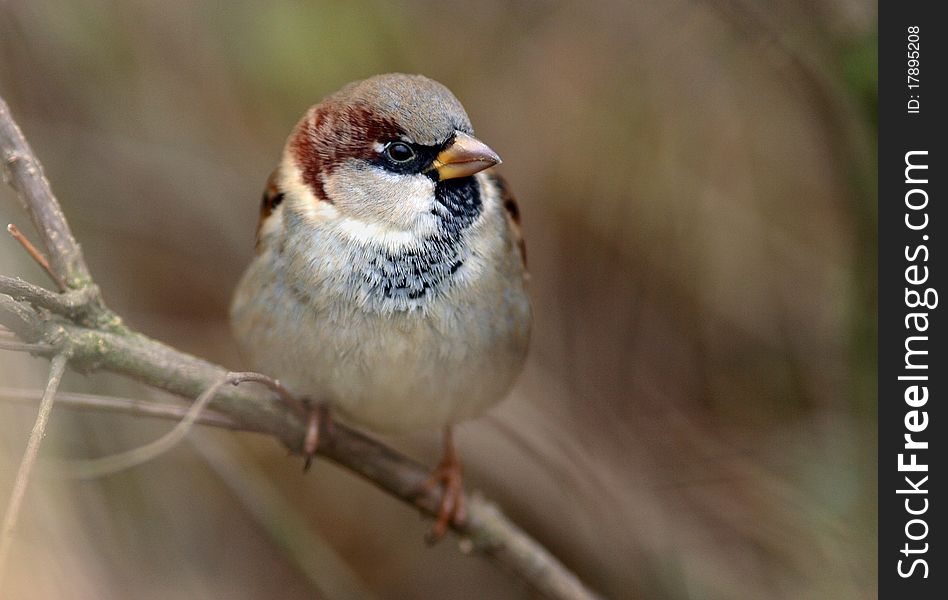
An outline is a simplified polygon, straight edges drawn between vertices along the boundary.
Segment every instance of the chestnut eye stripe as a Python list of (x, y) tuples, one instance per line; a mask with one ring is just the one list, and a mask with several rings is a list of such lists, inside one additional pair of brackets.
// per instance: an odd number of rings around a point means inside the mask
[(429, 169), (439, 153), (450, 144), (453, 138), (438, 144), (426, 145), (405, 141), (405, 132), (394, 122), (378, 115), (365, 106), (341, 106), (335, 103), (325, 103), (312, 109), (290, 142), (290, 147), (302, 172), (303, 180), (320, 200), (331, 202), (324, 190), (324, 176), (332, 173), (340, 165), (348, 160), (362, 160), (391, 173), (411, 175), (423, 173), (437, 182), (439, 177), (436, 170)]

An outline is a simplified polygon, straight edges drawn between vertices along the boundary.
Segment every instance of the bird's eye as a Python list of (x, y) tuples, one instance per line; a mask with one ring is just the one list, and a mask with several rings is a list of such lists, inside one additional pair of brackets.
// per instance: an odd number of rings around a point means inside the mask
[(415, 151), (408, 145), (401, 142), (394, 142), (387, 145), (384, 150), (385, 155), (393, 161), (397, 163), (405, 163), (410, 161), (415, 158)]

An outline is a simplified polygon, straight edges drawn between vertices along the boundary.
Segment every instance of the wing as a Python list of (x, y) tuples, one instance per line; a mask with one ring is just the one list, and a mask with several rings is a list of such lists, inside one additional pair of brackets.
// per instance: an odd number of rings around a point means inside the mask
[(285, 195), (278, 188), (276, 182), (279, 169), (275, 169), (268, 178), (266, 186), (264, 190), (260, 207), (260, 216), (256, 232), (256, 249), (258, 253), (262, 250), (262, 245), (264, 237), (269, 233), (281, 226), (282, 216), (282, 211), (278, 210)]
[(506, 180), (492, 169), (486, 173), (492, 182), (497, 186), (502, 204), (507, 214), (509, 223), (515, 240), (519, 248), (525, 270), (527, 266), (527, 257), (526, 248), (522, 233), (521, 224), (521, 217), (518, 204), (510, 191), (509, 186)]

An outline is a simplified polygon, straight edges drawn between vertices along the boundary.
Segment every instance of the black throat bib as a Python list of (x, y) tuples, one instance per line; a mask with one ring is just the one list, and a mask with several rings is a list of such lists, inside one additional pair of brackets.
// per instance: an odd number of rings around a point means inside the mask
[(438, 205), (431, 211), (439, 218), (440, 226), (436, 233), (424, 239), (418, 248), (397, 253), (382, 253), (370, 263), (369, 271), (366, 275), (372, 294), (395, 302), (398, 308), (409, 309), (414, 305), (414, 301), (438, 293), (462, 266), (467, 256), (463, 249), (462, 239), (466, 230), (482, 212), (482, 201), (478, 183), (474, 176), (437, 181), (435, 188), (435, 198)]

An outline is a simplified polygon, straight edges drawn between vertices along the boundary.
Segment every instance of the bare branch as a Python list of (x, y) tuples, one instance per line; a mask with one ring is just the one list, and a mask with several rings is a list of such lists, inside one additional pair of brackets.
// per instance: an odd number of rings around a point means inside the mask
[(90, 306), (96, 299), (99, 289), (94, 285), (90, 285), (77, 290), (72, 290), (59, 294), (50, 291), (44, 288), (18, 278), (14, 278), (0, 275), (0, 293), (8, 295), (17, 300), (28, 302), (34, 306), (47, 309), (57, 314), (74, 319), (81, 319), (88, 311)]
[[(36, 159), (12, 118), (5, 103), (0, 98), (0, 169), (19, 195), (43, 239), (52, 272), (60, 274), (70, 289), (92, 289), (86, 318), (61, 310), (71, 302), (66, 295), (50, 296), (6, 278), (0, 282), (0, 322), (25, 342), (43, 342), (45, 351), (36, 352), (50, 357), (68, 351), (70, 367), (83, 372), (108, 370), (187, 398), (197, 398), (227, 375), (226, 369), (182, 352), (123, 327), (117, 317), (103, 306), (74, 239)], [(598, 597), (541, 545), (506, 518), (496, 506), (476, 495), (467, 499), (468, 519), (462, 527), (453, 527), (462, 538), (462, 549), (484, 554), (525, 580), (546, 597), (566, 600), (591, 599)], [(424, 491), (421, 486), (429, 471), (421, 465), (357, 431), (338, 423), (319, 438), (317, 453), (369, 480), (375, 485), (432, 517), (438, 513), (441, 490)], [(307, 428), (296, 407), (285, 401), (278, 386), (271, 385), (268, 392), (221, 387), (213, 399), (206, 399), (211, 410), (232, 420), (237, 427), (267, 433), (297, 453), (301, 452)], [(147, 408), (156, 416), (169, 416), (169, 408)], [(115, 409), (117, 402), (85, 402)], [(146, 412), (145, 408), (124, 406), (124, 412)]]
[[(505, 517), (497, 507), (482, 497), (475, 495), (468, 498), (469, 520), (462, 534), (461, 548), (466, 552), (479, 551), (491, 556), (522, 577), (546, 596), (553, 598), (596, 598), (589, 590), (551, 555)], [(383, 489), (393, 493), (393, 487), (397, 487), (403, 500), (416, 504), (426, 502), (421, 498), (413, 498), (413, 483), (391, 485), (392, 480), (422, 481), (427, 474), (424, 468), (356, 432), (347, 432), (342, 424), (335, 424), (343, 432), (334, 436), (332, 452), (326, 452), (322, 446), (319, 451), (326, 457), (341, 456), (346, 458), (337, 462), (358, 472)], [(61, 392), (56, 395), (57, 406), (85, 410), (99, 410), (139, 416), (176, 420), (183, 419), (191, 407), (170, 404), (87, 394)], [(242, 424), (228, 415), (204, 410), (195, 422), (224, 429), (260, 432), (259, 428)], [(35, 402), (41, 395), (36, 391), (0, 388), (0, 400)], [(427, 512), (433, 516), (438, 498), (429, 503)], [(381, 473), (378, 482), (372, 479), (372, 472)]]
[(11, 495), (0, 530), (0, 588), (2, 585), (6, 563), (12, 544), (14, 531), (33, 467), (35, 463), (53, 405), (55, 395), (68, 361), (67, 354), (58, 354), (52, 359), (49, 376), (34, 426), (30, 435), (25, 452), (18, 469)]
[(13, 118), (5, 101), (0, 96), (0, 174), (18, 194), (37, 231), (41, 238), (48, 257), (50, 267), (57, 279), (71, 288), (79, 288), (92, 280), (78, 244), (74, 239), (57, 200), (53, 194), (42, 167)]
[(0, 324), (11, 331), (22, 340), (29, 342), (34, 342), (39, 339), (42, 334), (39, 318), (35, 311), (10, 297), (4, 293), (0, 293)]

